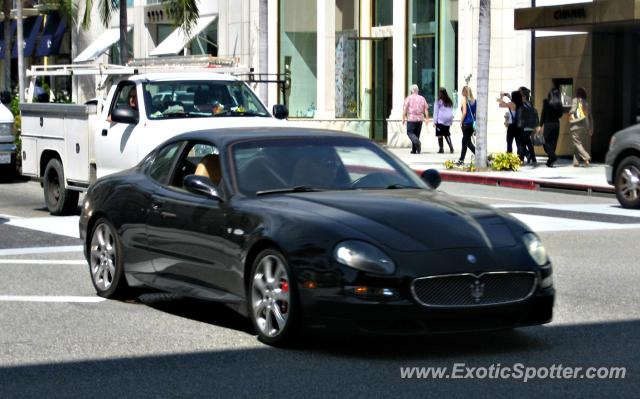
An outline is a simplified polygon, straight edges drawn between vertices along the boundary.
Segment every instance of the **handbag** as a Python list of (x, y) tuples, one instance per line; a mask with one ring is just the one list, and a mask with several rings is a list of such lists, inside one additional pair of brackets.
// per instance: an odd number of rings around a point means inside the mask
[(535, 146), (541, 146), (545, 144), (544, 134), (542, 129), (539, 127), (537, 127), (531, 136), (532, 144)]

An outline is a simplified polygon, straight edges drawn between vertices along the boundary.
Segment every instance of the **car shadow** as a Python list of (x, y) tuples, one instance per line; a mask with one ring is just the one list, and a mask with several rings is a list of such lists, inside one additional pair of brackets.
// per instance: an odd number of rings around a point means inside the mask
[[(91, 352), (91, 359), (68, 361), (38, 361), (36, 356), (25, 365), (15, 364), (0, 367), (0, 397), (39, 398), (59, 394), (72, 398), (101, 397), (338, 397), (350, 393), (365, 397), (454, 397), (485, 396), (510, 398), (535, 396), (564, 397), (633, 397), (640, 386), (635, 371), (640, 360), (637, 348), (640, 331), (640, 320), (631, 320), (584, 324), (554, 325), (541, 328), (525, 329), (515, 334), (479, 335), (462, 340), (455, 339), (411, 341), (396, 339), (378, 340), (378, 345), (346, 343), (333, 349), (285, 350), (258, 345), (254, 347), (226, 345), (225, 347), (195, 352), (165, 353), (179, 343), (168, 341), (155, 349), (160, 353), (141, 356), (102, 358), (109, 353)], [(582, 379), (538, 378), (524, 383), (520, 378), (401, 378), (402, 369), (409, 367), (445, 367), (451, 370), (458, 364), (487, 368), (491, 366), (512, 367), (517, 364), (539, 368), (561, 364), (565, 367), (626, 367), (626, 379)], [(121, 345), (138, 345), (138, 341), (128, 336)], [(110, 341), (111, 331), (103, 331), (102, 341)], [(412, 350), (421, 354), (407, 358), (405, 354)], [(77, 345), (92, 345), (79, 341), (69, 358), (78, 350)], [(393, 356), (394, 351), (399, 351), (400, 356)]]

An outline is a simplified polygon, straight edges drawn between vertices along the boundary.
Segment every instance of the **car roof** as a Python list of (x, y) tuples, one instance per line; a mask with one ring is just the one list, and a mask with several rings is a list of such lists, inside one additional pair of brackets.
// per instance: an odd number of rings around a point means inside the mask
[(369, 139), (360, 135), (346, 132), (333, 130), (302, 127), (285, 126), (279, 127), (244, 127), (220, 129), (210, 129), (190, 132), (179, 135), (169, 140), (172, 142), (186, 140), (196, 141), (201, 140), (211, 141), (220, 147), (229, 145), (235, 142), (256, 139), (275, 139), (298, 138), (348, 138), (369, 141)]

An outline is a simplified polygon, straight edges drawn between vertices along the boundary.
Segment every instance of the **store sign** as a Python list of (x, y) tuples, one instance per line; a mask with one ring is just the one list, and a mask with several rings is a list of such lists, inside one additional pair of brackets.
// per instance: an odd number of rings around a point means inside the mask
[(583, 8), (561, 9), (556, 10), (553, 14), (554, 19), (559, 20), (569, 19), (582, 18), (586, 18), (586, 10), (582, 7)]

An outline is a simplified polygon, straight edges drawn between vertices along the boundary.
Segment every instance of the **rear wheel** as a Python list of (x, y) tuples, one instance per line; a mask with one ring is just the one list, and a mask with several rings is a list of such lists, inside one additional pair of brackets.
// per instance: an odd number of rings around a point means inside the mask
[(287, 261), (279, 251), (268, 249), (261, 252), (256, 258), (253, 265), (247, 296), (250, 318), (261, 341), (270, 345), (281, 346), (292, 342), (297, 332), (298, 326), (298, 308), (296, 287)]
[(622, 160), (617, 169), (615, 181), (615, 190), (617, 198), (621, 205), (626, 208), (640, 208), (640, 158), (636, 156), (628, 156)]
[(66, 189), (63, 168), (60, 160), (54, 158), (49, 161), (45, 169), (43, 186), (44, 192), (45, 202), (50, 213), (54, 215), (59, 215), (70, 214), (77, 210), (79, 196), (79, 192)]
[(107, 298), (120, 298), (126, 296), (129, 288), (124, 275), (121, 246), (120, 240), (112, 224), (102, 217), (95, 224), (91, 235), (89, 251), (89, 265), (92, 282), (98, 295)]

